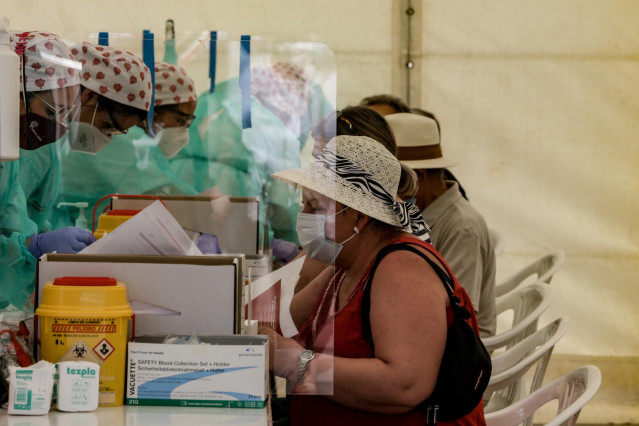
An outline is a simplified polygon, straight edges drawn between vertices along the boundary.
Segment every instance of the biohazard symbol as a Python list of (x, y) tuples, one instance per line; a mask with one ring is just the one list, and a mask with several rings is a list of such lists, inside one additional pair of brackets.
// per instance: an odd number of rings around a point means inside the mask
[(85, 347), (81, 345), (76, 345), (73, 350), (77, 358), (83, 358), (87, 351)]

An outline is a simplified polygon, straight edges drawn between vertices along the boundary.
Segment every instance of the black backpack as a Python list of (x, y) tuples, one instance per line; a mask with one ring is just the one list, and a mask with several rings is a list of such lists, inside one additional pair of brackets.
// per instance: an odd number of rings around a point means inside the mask
[(465, 320), (471, 316), (468, 310), (460, 305), (460, 300), (453, 294), (454, 282), (441, 268), (422, 252), (407, 244), (399, 243), (384, 247), (378, 254), (371, 270), (363, 295), (361, 313), (364, 338), (373, 346), (369, 315), (370, 311), (370, 292), (373, 277), (378, 265), (385, 256), (395, 251), (404, 250), (410, 251), (424, 258), (435, 271), (443, 283), (450, 300), (454, 315), (454, 319), (448, 330), (445, 349), (434, 389), (429, 398), (419, 404), (416, 408), (426, 414), (427, 424), (436, 424), (438, 420), (448, 421), (458, 419), (470, 413), (481, 401), (491, 375), (492, 367), (490, 356), (479, 337)]

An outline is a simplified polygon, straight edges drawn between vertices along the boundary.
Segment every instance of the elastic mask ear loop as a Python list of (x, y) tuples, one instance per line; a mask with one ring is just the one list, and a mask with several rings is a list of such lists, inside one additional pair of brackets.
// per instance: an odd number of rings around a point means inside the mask
[(359, 235), (360, 232), (358, 228), (356, 226), (353, 228), (354, 234), (341, 243), (339, 244), (343, 245), (345, 244), (356, 236)]
[(26, 77), (24, 61), (25, 58), (24, 53), (21, 57), (22, 65), (21, 69), (22, 73), (22, 84), (23, 88), (22, 92), (23, 100), (25, 107), (25, 113), (26, 115), (29, 111), (29, 107), (26, 96)]
[(25, 108), (25, 114), (29, 112), (29, 107), (27, 103), (26, 94), (26, 76), (25, 65), (26, 67), (25, 58), (25, 53), (28, 42), (27, 40), (30, 32), (24, 32), (20, 34), (15, 35), (20, 38), (16, 45), (14, 50), (16, 54), (20, 57), (21, 64), (22, 80), (22, 92), (23, 100)]
[(93, 115), (92, 117), (91, 126), (95, 128), (94, 123), (95, 116), (97, 112), (99, 103), (99, 98), (97, 101), (96, 99), (96, 103)]
[(78, 113), (80, 113), (82, 106), (82, 105), (80, 100), (80, 104), (73, 112), (73, 116), (67, 116), (67, 120), (69, 123), (69, 125), (74, 122), (76, 122), (76, 120)]
[(81, 108), (81, 101), (82, 89), (80, 88), (78, 95), (75, 100), (72, 109), (67, 112), (67, 114), (65, 114), (64, 119), (70, 125), (71, 122), (75, 121), (76, 115), (77, 117), (78, 112)]
[(341, 213), (350, 207), (348, 206), (346, 206), (346, 207), (332, 215), (326, 218), (329, 219), (327, 218), (332, 218), (336, 216), (337, 214)]
[(164, 130), (164, 126), (157, 122), (154, 117), (153, 121), (151, 125), (153, 128), (153, 133), (157, 134), (155, 135), (157, 136), (160, 132)]

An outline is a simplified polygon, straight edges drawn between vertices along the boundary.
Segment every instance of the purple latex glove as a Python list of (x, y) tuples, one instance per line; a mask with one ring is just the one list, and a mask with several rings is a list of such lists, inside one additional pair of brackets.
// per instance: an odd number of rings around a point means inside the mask
[(300, 250), (297, 245), (291, 242), (279, 239), (274, 238), (271, 240), (271, 244), (273, 255), (282, 263), (287, 263), (291, 261), (299, 254)]
[(210, 234), (203, 233), (198, 237), (197, 246), (203, 254), (221, 254), (222, 252), (220, 247), (217, 236)]
[(76, 253), (97, 240), (95, 238), (90, 231), (70, 226), (65, 228), (39, 234), (37, 233), (30, 237), (29, 251), (34, 257), (38, 258), (43, 254), (52, 252), (65, 253)]

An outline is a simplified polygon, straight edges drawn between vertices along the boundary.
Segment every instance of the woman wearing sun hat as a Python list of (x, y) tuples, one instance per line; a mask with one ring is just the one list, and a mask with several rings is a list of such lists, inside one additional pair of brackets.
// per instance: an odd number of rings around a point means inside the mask
[[(371, 282), (369, 314), (372, 342), (367, 341), (363, 330), (362, 311), (363, 289), (376, 256), (385, 247), (399, 242), (409, 243), (452, 275), (445, 263), (432, 247), (418, 238), (427, 228), (416, 206), (396, 200), (401, 167), (399, 161), (377, 141), (364, 136), (338, 136), (329, 142), (313, 164), (307, 169), (286, 170), (273, 174), (276, 178), (302, 187), (304, 209), (298, 218), (297, 229), (300, 241), (309, 256), (327, 263), (335, 262), (335, 273), (329, 267), (293, 298), (290, 311), (299, 332), (295, 339), (285, 338), (264, 326), (259, 331), (271, 337), (272, 359), (275, 374), (286, 377), (294, 388), (290, 409), (291, 424), (312, 424), (421, 425), (426, 423), (426, 416), (414, 407), (428, 398), (434, 387), (445, 346), (449, 311), (449, 299), (437, 274), (419, 255), (406, 251), (396, 251), (384, 257), (375, 272)], [(450, 424), (485, 424), (481, 402), (471, 413)], [(466, 305), (472, 307), (464, 291), (455, 280), (454, 294)], [(473, 314), (468, 321), (478, 333), (476, 319)]]

